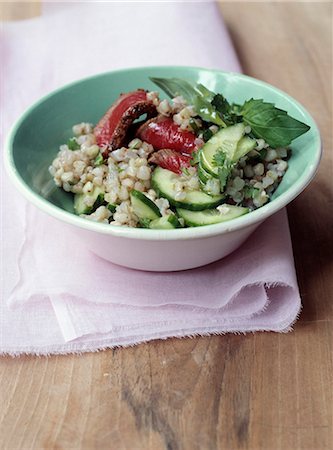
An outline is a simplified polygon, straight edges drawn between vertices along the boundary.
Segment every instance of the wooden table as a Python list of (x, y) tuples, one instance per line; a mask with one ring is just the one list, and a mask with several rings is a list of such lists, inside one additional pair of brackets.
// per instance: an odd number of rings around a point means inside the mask
[(134, 347), (78, 356), (4, 358), (1, 362), (0, 449), (138, 449), (151, 450), (261, 449), (265, 450), (332, 449), (332, 341), (333, 268), (332, 259), (333, 222), (332, 179), (332, 3), (268, 3), (223, 3), (221, 7), (246, 73), (265, 80), (290, 93), (306, 106), (318, 121), (323, 136), (325, 153), (318, 175), (312, 185), (288, 208), (298, 277), (304, 308), (292, 334), (261, 333), (238, 336), (232, 335), (154, 342)]

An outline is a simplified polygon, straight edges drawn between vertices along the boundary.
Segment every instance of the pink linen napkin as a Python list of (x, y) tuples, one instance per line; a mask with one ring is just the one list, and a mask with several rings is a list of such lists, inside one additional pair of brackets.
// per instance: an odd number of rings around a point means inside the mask
[[(262, 330), (287, 331), (296, 319), (301, 306), (295, 274), (287, 218), (285, 210), (265, 221), (239, 250), (223, 260), (205, 267), (177, 273), (149, 273), (123, 268), (104, 261), (83, 248), (72, 233), (68, 234), (61, 223), (45, 215), (24, 201), (1, 172), (3, 252), (0, 351), (15, 354), (24, 352), (42, 354), (88, 351), (121, 345), (131, 345), (152, 339), (213, 333), (240, 332)], [(95, 73), (122, 67), (141, 65), (176, 64), (204, 66), (233, 71), (241, 70), (215, 3), (130, 3), (49, 4), (44, 7), (43, 16), (29, 21), (5, 24), (1, 34), (1, 52), (2, 74), (5, 80), (1, 97), (2, 135), (22, 110), (41, 95), (69, 81)], [(140, 53), (132, 48), (140, 41)], [(150, 25), (138, 28), (140, 22)]]

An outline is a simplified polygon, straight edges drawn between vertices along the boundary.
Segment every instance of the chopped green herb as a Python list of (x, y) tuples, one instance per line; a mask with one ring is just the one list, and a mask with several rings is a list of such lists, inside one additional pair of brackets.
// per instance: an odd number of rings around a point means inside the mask
[(235, 107), (237, 105), (230, 105), (230, 104), (225, 97), (221, 94), (216, 94), (212, 100), (212, 104), (215, 108), (220, 114), (223, 120), (227, 126), (229, 126), (235, 124), (239, 122), (239, 116), (237, 111)]
[(114, 213), (116, 210), (117, 205), (115, 204), (109, 203), (108, 202), (107, 207), (111, 213)]
[(255, 188), (252, 186), (244, 186), (243, 190), (244, 192), (244, 197), (248, 199), (252, 198), (252, 199), (256, 197), (260, 194), (260, 189), (256, 188)]
[(263, 149), (259, 151), (260, 159), (263, 160), (265, 159), (267, 153), (267, 149), (263, 148), (265, 149)]
[(221, 192), (223, 192), (223, 190), (226, 185), (234, 165), (228, 158), (226, 154), (221, 150), (216, 152), (213, 158), (213, 163), (217, 168), (218, 166), (218, 175), (220, 183), (221, 188)]
[(223, 166), (225, 163), (226, 159), (226, 155), (222, 150), (215, 152), (213, 159), (213, 164), (216, 166)]
[(218, 175), (220, 183), (221, 188), (221, 192), (223, 192), (223, 190), (227, 183), (228, 179), (230, 175), (230, 168), (226, 166), (227, 167), (218, 167)]
[(209, 129), (207, 129), (203, 132), (203, 136), (202, 137), (205, 142), (206, 142), (213, 136), (213, 132)]
[(192, 117), (189, 122), (189, 124), (194, 132), (197, 133), (199, 132), (199, 128), (196, 122)]
[(229, 114), (231, 108), (229, 103), (226, 99), (222, 94), (216, 94), (213, 99), (212, 101), (212, 105), (223, 115), (224, 114)]
[(195, 151), (193, 151), (191, 155), (191, 159), (190, 162), (191, 166), (194, 166), (199, 163), (199, 151), (197, 150)]
[(99, 153), (95, 159), (94, 164), (96, 167), (102, 165), (104, 163), (104, 159), (101, 153)]
[(73, 151), (76, 150), (80, 149), (80, 145), (77, 141), (75, 137), (73, 137), (69, 139), (67, 143), (68, 148)]

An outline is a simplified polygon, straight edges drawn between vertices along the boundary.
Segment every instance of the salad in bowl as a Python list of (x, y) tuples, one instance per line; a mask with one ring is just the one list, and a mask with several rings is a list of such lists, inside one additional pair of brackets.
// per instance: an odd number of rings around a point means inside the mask
[(73, 195), (74, 212), (83, 218), (116, 226), (155, 229), (170, 229), (210, 225), (228, 221), (249, 213), (269, 202), (288, 169), (288, 163), (292, 150), (292, 141), (308, 131), (310, 127), (269, 102), (256, 98), (249, 98), (241, 104), (232, 103), (222, 92), (213, 92), (199, 82), (195, 84), (181, 78), (151, 78), (152, 82), (170, 98), (161, 99), (159, 91), (140, 89), (121, 94), (96, 124), (82, 122), (72, 126), (73, 135), (61, 147), (49, 170), (56, 185)]

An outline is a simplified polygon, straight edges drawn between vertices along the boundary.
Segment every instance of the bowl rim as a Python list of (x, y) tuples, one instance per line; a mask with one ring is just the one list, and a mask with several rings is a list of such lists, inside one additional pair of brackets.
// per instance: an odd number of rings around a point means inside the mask
[[(311, 181), (315, 175), (322, 156), (322, 144), (319, 129), (314, 119), (302, 104), (285, 92), (268, 83), (258, 79), (241, 73), (191, 66), (181, 66), (163, 65), (161, 66), (146, 66), (125, 68), (99, 73), (67, 83), (43, 96), (24, 111), (22, 115), (14, 122), (6, 138), (4, 148), (4, 163), (7, 174), (15, 186), (27, 200), (44, 212), (57, 219), (70, 225), (84, 229), (88, 231), (125, 238), (145, 240), (178, 240), (203, 238), (227, 233), (258, 224), (284, 207), (299, 195)], [(115, 226), (88, 220), (75, 215), (53, 204), (32, 190), (19, 173), (15, 166), (12, 149), (14, 138), (19, 128), (29, 114), (37, 107), (59, 92), (89, 80), (117, 73), (162, 70), (170, 70), (180, 70), (186, 69), (220, 74), (237, 79), (246, 79), (257, 85), (270, 89), (294, 104), (301, 113), (310, 119), (311, 127), (316, 139), (313, 160), (310, 168), (299, 177), (297, 181), (278, 197), (250, 213), (229, 221), (207, 226), (183, 228), (168, 230), (155, 230)]]

